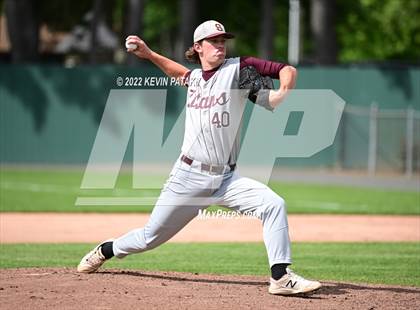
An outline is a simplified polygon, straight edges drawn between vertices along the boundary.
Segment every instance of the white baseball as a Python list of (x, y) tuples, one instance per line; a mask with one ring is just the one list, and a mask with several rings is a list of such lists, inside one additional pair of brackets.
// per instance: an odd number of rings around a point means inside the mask
[(137, 49), (137, 44), (126, 42), (125, 45), (127, 49), (133, 49), (133, 50)]

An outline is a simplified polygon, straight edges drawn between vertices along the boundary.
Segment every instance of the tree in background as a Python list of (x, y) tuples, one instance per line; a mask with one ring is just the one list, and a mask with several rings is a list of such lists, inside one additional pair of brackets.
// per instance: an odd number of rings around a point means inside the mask
[(11, 43), (11, 58), (13, 63), (30, 62), (38, 61), (39, 52), (38, 54), (39, 38), (39, 18), (37, 5), (31, 0), (5, 0), (4, 8), (7, 19), (7, 26), (9, 30), (9, 36)]
[[(183, 60), (183, 51), (192, 44), (192, 34), (196, 26), (201, 22), (208, 19), (216, 19), (223, 23), (228, 30), (236, 34), (236, 40), (229, 41), (230, 55), (254, 55), (278, 61), (287, 61), (289, 1), (267, 0), (257, 1), (247, 0), (216, 0), (208, 1), (186, 0), (86, 0), (82, 1), (64, 0), (57, 1), (43, 0), (0, 0), (0, 9), (6, 13), (12, 48), (11, 57), (14, 62), (31, 62), (39, 60), (39, 25), (44, 24), (52, 31), (61, 31), (70, 32), (77, 25), (85, 23), (84, 27), (93, 30), (97, 28), (94, 24), (105, 24), (119, 40), (114, 51), (109, 51), (104, 56), (93, 43), (90, 53), (81, 51), (82, 62), (90, 61), (101, 63), (115, 61), (111, 53), (123, 50), (125, 37), (129, 34), (138, 34), (146, 40), (151, 48), (179, 61)], [(418, 62), (420, 51), (420, 1), (416, 0), (301, 0), (302, 58), (304, 62), (327, 64), (372, 61), (399, 61)], [(89, 11), (95, 12), (93, 24), (87, 23), (84, 18)], [(128, 63), (138, 63), (139, 59), (129, 58)], [(92, 42), (98, 39), (92, 30)]]
[(152, 0), (154, 1), (147, 0), (145, 4), (144, 15), (143, 17), (144, 25), (143, 37), (152, 49), (169, 57), (174, 58), (175, 56), (174, 46), (178, 33), (179, 18), (178, 5), (177, 1), (159, 0)]
[[(126, 20), (124, 32), (124, 38), (131, 34), (136, 34), (140, 36), (143, 34), (143, 24), (144, 24), (143, 20), (144, 12), (145, 0), (128, 0), (126, 4)], [(130, 65), (134, 65), (139, 60), (133, 55), (128, 55), (127, 62)]]
[(336, 23), (336, 0), (312, 0), (310, 10), (311, 13), (310, 18), (311, 31), (313, 48), (313, 59), (315, 63), (322, 64), (335, 64), (337, 61), (337, 44), (335, 27)]
[(195, 28), (198, 24), (197, 16), (198, 14), (198, 0), (178, 0), (178, 8), (180, 19), (178, 23), (178, 32), (177, 39), (175, 45), (175, 59), (178, 61), (184, 61), (185, 57), (184, 54), (187, 49), (192, 45), (192, 39)]
[(364, 0), (344, 1), (342, 0), (338, 2), (339, 17), (337, 21), (337, 31), (340, 48), (339, 57), (339, 62), (383, 61), (389, 60), (412, 61), (418, 62), (420, 53), (420, 1), (416, 0)]
[(261, 14), (260, 31), (259, 50), (259, 54), (261, 58), (268, 59), (272, 59), (274, 52), (274, 39), (275, 35), (274, 18), (274, 0), (261, 0)]

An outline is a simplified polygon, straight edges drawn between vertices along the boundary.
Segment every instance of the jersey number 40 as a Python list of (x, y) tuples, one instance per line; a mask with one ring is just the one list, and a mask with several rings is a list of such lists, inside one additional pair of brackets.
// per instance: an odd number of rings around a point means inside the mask
[(229, 126), (230, 122), (230, 116), (229, 112), (225, 111), (220, 113), (220, 117), (218, 112), (215, 112), (212, 118), (212, 119), (211, 123), (215, 125), (216, 125), (217, 128), (225, 127)]

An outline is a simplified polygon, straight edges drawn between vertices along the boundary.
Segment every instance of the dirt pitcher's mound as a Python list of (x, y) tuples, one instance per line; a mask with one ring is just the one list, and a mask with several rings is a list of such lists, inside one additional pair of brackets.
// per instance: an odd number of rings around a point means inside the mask
[(88, 275), (76, 273), (74, 269), (42, 268), (20, 269), (0, 269), (0, 298), (2, 309), (187, 309), (324, 309), (420, 309), (419, 288), (378, 285), (366, 285), (326, 282), (320, 290), (311, 296), (303, 297), (286, 297), (269, 295), (267, 291), (267, 278), (251, 276), (222, 276), (167, 272), (155, 272), (108, 270)]

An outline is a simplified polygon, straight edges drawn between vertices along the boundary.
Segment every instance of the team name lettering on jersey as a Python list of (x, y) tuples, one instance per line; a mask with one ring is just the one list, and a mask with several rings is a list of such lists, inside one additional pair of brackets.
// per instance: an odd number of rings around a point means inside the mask
[(186, 109), (184, 140), (182, 148), (182, 153), (197, 161), (208, 164), (217, 165), (223, 165), (236, 162), (240, 147), (240, 135), (239, 131), (241, 126), (243, 111), (245, 107), (245, 99), (240, 96), (239, 81), (240, 57), (226, 59), (224, 62), (217, 70), (211, 78), (205, 81), (203, 77), (203, 73), (202, 69), (196, 69), (192, 70), (189, 77), (190, 81), (198, 81), (197, 85), (194, 83), (188, 83), (187, 100), (185, 105)]
[(201, 96), (200, 92), (197, 92), (192, 95), (187, 107), (198, 109), (205, 109), (210, 108), (216, 105), (216, 104), (224, 106), (228, 101), (229, 103), (229, 99), (227, 95), (227, 92), (223, 92), (218, 95), (205, 96)]

